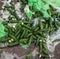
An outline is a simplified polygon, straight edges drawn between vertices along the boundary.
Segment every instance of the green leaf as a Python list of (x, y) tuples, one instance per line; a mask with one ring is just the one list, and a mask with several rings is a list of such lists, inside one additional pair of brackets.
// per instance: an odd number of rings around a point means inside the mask
[(0, 38), (5, 36), (7, 33), (3, 30), (5, 29), (1, 21), (0, 22)]
[(32, 12), (30, 11), (31, 12), (27, 12), (26, 14), (28, 18), (31, 18), (32, 16)]
[(52, 0), (51, 3), (52, 5), (60, 8), (60, 0)]
[(60, 0), (42, 0), (48, 3), (49, 4), (53, 5), (55, 7), (59, 7), (60, 9)]
[(37, 0), (31, 1), (33, 0), (28, 0), (28, 5), (34, 7), (32, 8), (36, 11), (40, 11), (43, 15), (44, 17), (49, 18), (50, 16), (47, 11), (49, 8), (49, 4), (45, 3), (41, 0)]
[[(43, 5), (43, 2), (40, 0), (28, 0), (28, 5), (33, 7), (35, 9), (33, 10), (39, 11)], [(31, 6), (31, 4), (32, 4), (32, 5)]]
[(22, 48), (27, 49), (29, 46), (26, 44), (22, 44), (24, 43), (20, 44), (22, 47)]
[(28, 5), (31, 6), (33, 5), (33, 1), (34, 3), (38, 1), (37, 0), (28, 0)]
[(27, 39), (20, 39), (20, 40), (19, 44), (25, 49), (27, 49), (29, 46), (27, 42)]

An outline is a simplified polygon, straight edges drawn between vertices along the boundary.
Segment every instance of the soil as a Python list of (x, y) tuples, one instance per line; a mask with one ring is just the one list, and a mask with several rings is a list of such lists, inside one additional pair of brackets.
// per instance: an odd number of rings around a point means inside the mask
[(2, 7), (1, 7), (3, 4), (4, 3), (0, 2), (0, 10), (2, 10)]
[(2, 48), (2, 51), (7, 52), (11, 54), (15, 54), (19, 56), (19, 57), (23, 57), (25, 59), (26, 57), (29, 53), (34, 51), (35, 50), (37, 51), (34, 53), (37, 55), (33, 57), (32, 55), (30, 59), (39, 59), (38, 56), (38, 54), (36, 54), (38, 52), (38, 48), (33, 45), (35, 44), (33, 44), (27, 49), (23, 49), (22, 47), (18, 46), (10, 47)]
[(19, 46), (16, 46), (12, 47), (7, 47), (3, 49), (6, 53), (7, 52), (14, 54), (15, 53), (20, 57), (24, 55), (28, 54), (28, 52), (32, 51), (34, 48), (34, 46), (31, 46), (31, 47), (27, 49), (23, 49), (23, 48)]
[(60, 59), (60, 42), (55, 48), (55, 53), (54, 51), (55, 59)]

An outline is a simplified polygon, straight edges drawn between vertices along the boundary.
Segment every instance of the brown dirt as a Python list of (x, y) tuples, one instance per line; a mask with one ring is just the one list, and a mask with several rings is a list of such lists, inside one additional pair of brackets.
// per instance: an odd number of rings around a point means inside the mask
[(9, 47), (4, 48), (3, 50), (7, 52), (12, 53), (14, 54), (15, 52), (18, 56), (22, 57), (21, 56), (28, 54), (28, 52), (33, 51), (35, 47), (32, 45), (27, 49), (23, 49), (23, 48), (19, 46)]
[(54, 51), (55, 59), (60, 59), (60, 44), (58, 44), (55, 48), (55, 53)]
[[(9, 53), (18, 55), (20, 57), (26, 56), (23, 58), (25, 59), (25, 58), (28, 54), (29, 52), (33, 52), (36, 48), (38, 53), (38, 48), (33, 45), (35, 44), (33, 44), (27, 49), (23, 49), (22, 47), (18, 46), (10, 47), (2, 48), (2, 51), (8, 52)], [(30, 59), (38, 59), (39, 59), (38, 56), (39, 55), (35, 56), (34, 58), (33, 57), (32, 55)]]
[(2, 10), (2, 7), (3, 3), (1, 1), (0, 3), (0, 10)]

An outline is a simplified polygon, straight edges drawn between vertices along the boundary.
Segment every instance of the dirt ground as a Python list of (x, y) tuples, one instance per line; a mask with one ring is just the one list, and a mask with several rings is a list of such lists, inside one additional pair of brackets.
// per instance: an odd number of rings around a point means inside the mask
[[(31, 45), (28, 49), (24, 49), (21, 47), (20, 46), (14, 46), (14, 47), (6, 47), (6, 48), (2, 48), (2, 52), (1, 53), (4, 51), (4, 52), (6, 52), (5, 54), (7, 54), (7, 51), (9, 53), (7, 56), (9, 57), (9, 54), (11, 54), (14, 57), (13, 59), (16, 58), (17, 59), (17, 57), (13, 55), (16, 54), (19, 57), (19, 59), (25, 59), (28, 53), (29, 54), (31, 51), (33, 54), (36, 55), (36, 56), (33, 57), (33, 55), (30, 57), (30, 59), (39, 59), (37, 54), (36, 54), (38, 52), (38, 48), (33, 45)], [(1, 56), (3, 56), (2, 54)], [(6, 55), (3, 55), (6, 56)], [(10, 57), (12, 59), (12, 58)], [(35, 51), (35, 52), (34, 52)], [(9, 58), (8, 59), (9, 59)]]

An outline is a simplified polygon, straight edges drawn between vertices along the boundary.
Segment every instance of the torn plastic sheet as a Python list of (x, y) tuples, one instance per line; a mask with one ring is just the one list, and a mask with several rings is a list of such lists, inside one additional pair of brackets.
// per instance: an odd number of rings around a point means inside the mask
[(54, 58), (54, 53), (55, 47), (60, 43), (59, 39), (60, 41), (60, 27), (58, 30), (51, 35), (49, 36), (48, 34), (46, 44), (48, 48), (49, 52), (49, 56), (51, 58), (49, 59)]

